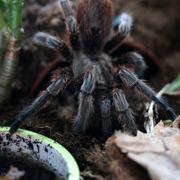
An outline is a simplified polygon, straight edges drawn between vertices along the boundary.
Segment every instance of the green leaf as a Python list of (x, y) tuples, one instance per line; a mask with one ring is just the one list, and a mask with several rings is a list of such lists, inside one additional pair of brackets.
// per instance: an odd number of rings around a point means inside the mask
[(3, 15), (1, 9), (0, 12), (0, 29), (6, 25), (6, 23), (5, 23)]
[(180, 90), (180, 73), (175, 80), (171, 83), (169, 85), (165, 93), (166, 94), (171, 94), (178, 90)]
[(12, 36), (17, 39), (21, 39), (20, 38), (22, 34), (21, 30), (22, 26), (22, 9), (24, 2), (24, 0), (11, 0), (10, 13), (10, 18), (9, 25), (12, 31)]
[(9, 4), (11, 0), (0, 0), (0, 3)]
[(0, 27), (7, 25), (9, 20), (10, 5), (10, 1), (8, 0), (0, 0)]
[(173, 122), (172, 120), (163, 120), (164, 125), (167, 126), (171, 126)]

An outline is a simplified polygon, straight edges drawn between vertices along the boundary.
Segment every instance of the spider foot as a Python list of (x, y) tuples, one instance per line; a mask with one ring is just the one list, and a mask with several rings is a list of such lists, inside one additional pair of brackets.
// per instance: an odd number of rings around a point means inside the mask
[(99, 104), (101, 119), (101, 129), (102, 127), (100, 139), (103, 140), (105, 140), (112, 135), (113, 131), (112, 125), (111, 110), (111, 101), (109, 97), (107, 97), (103, 99), (99, 99), (99, 103), (97, 104)]
[(122, 130), (127, 133), (131, 135), (136, 136), (137, 134), (137, 130), (138, 130), (136, 125), (134, 121), (134, 119), (132, 115), (132, 113), (129, 109), (128, 111), (123, 113), (119, 115), (118, 119), (122, 127)]
[(79, 98), (79, 102), (80, 102), (77, 116), (76, 117), (74, 122), (73, 129), (76, 134), (85, 134), (89, 126), (90, 120), (92, 116), (92, 115), (94, 112), (93, 101), (93, 97), (90, 95), (88, 95), (88, 96), (82, 93), (80, 93)]
[(121, 32), (121, 33), (126, 35), (131, 31), (132, 23), (133, 25), (133, 21), (132, 17), (127, 13), (126, 12), (122, 13), (119, 17), (119, 24), (118, 29), (119, 27), (119, 32)]
[(114, 104), (117, 114), (118, 118), (118, 122), (121, 126), (123, 131), (135, 136), (137, 135), (137, 128), (136, 124), (134, 120), (133, 114), (130, 108), (129, 109), (129, 105), (122, 90), (119, 89), (115, 89), (113, 92), (113, 100)]
[(11, 134), (15, 133), (20, 126), (21, 124), (21, 119), (19, 117), (15, 117), (12, 121), (13, 122), (9, 131), (10, 135)]
[(83, 122), (78, 118), (76, 118), (74, 123), (73, 126), (73, 132), (78, 135), (86, 134), (85, 133), (83, 129)]

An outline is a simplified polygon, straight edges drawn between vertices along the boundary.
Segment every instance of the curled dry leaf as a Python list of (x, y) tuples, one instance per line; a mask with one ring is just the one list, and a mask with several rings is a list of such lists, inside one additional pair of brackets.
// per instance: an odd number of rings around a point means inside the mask
[(120, 133), (122, 132), (116, 132), (115, 144), (120, 148), (122, 152), (126, 152), (128, 157), (145, 168), (148, 172), (152, 180), (176, 180), (180, 179), (180, 159), (179, 155), (180, 151), (180, 130), (177, 128), (164, 127), (163, 123), (161, 121), (155, 128), (155, 130), (150, 134), (145, 134), (140, 132), (139, 131), (137, 136), (135, 137), (125, 134)]

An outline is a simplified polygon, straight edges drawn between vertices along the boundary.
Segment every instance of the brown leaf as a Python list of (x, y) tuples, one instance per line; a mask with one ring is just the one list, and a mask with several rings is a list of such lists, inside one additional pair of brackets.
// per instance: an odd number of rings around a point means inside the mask
[(175, 128), (179, 128), (180, 130), (180, 114), (173, 123), (173, 127)]
[(177, 128), (165, 127), (161, 121), (155, 128), (154, 132), (150, 134), (145, 134), (141, 132), (138, 132), (138, 135), (135, 137), (119, 132), (116, 133), (115, 137), (115, 144), (119, 147), (122, 152), (126, 152), (128, 157), (145, 168), (148, 172), (150, 176), (153, 180), (176, 180), (180, 179), (180, 159), (179, 155), (180, 151), (180, 130)]

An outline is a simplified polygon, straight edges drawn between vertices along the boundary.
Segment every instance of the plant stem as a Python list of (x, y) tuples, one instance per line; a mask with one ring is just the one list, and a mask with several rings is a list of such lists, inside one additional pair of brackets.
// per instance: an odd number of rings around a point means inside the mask
[(5, 26), (5, 22), (3, 16), (1, 9), (0, 11), (0, 29)]
[(0, 30), (0, 68), (1, 66), (4, 58), (4, 54), (8, 44), (9, 30), (9, 29), (5, 27), (1, 29)]
[(10, 27), (12, 31), (12, 32), (11, 36), (15, 39), (20, 40), (22, 33), (21, 28), (22, 30), (22, 8), (24, 1), (25, 0), (12, 0), (10, 6), (11, 4), (11, 7), (10, 20), (9, 19), (10, 23)]
[(24, 0), (11, 0), (9, 6), (10, 4), (10, 16), (8, 24), (9, 24), (10, 32), (10, 36), (7, 49), (6, 50), (3, 63), (1, 68), (0, 71), (0, 105), (9, 97), (11, 90), (11, 86), (15, 76), (18, 62), (20, 47), (21, 43), (22, 29), (22, 8)]

